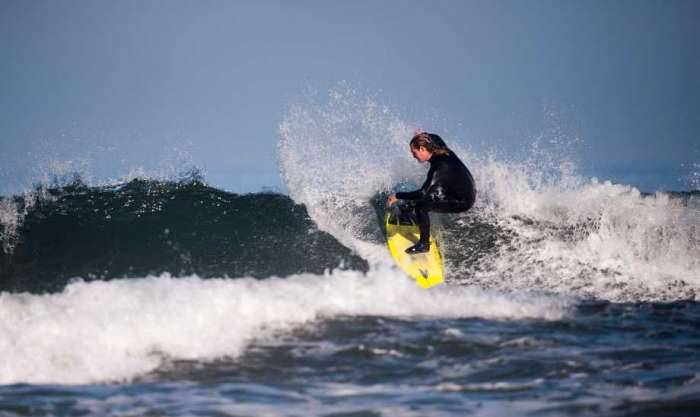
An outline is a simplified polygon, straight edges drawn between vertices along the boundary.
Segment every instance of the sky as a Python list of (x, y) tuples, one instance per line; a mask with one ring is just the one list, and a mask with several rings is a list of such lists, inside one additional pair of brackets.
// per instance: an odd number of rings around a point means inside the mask
[(470, 144), (486, 152), (493, 146), (507, 153), (526, 148), (533, 138), (554, 129), (577, 141), (575, 156), (581, 173), (633, 185), (645, 191), (689, 189), (700, 167), (700, 2), (694, 1), (331, 1), (105, 1), (0, 0), (0, 194), (16, 193), (47, 174), (76, 171), (97, 181), (124, 177), (133, 171), (169, 175), (185, 166), (197, 166), (211, 185), (242, 193), (281, 186), (276, 150), (280, 124), (289, 108), (313, 91), (326, 92), (344, 82), (354, 86), (421, 127)]

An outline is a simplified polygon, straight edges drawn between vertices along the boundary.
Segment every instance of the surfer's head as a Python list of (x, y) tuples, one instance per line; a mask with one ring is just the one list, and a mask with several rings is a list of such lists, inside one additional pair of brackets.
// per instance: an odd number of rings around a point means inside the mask
[(415, 158), (422, 162), (429, 160), (433, 154), (441, 155), (445, 155), (449, 154), (449, 150), (440, 136), (426, 132), (422, 132), (415, 135), (411, 140), (409, 145), (412, 153)]

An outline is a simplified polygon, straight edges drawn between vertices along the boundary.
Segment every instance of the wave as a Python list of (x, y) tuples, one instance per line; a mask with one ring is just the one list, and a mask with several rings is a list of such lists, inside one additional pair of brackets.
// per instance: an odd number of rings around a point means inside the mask
[(465, 287), (442, 287), (426, 292), (394, 269), (380, 269), (366, 274), (356, 271), (335, 271), (324, 275), (304, 274), (260, 280), (250, 278), (228, 279), (173, 278), (166, 276), (137, 279), (70, 283), (62, 292), (49, 295), (0, 293), (0, 327), (4, 330), (0, 343), (0, 354), (4, 359), (0, 369), (0, 384), (25, 383), (53, 383), (72, 384), (127, 380), (155, 370), (169, 360), (212, 360), (223, 357), (237, 358), (252, 341), (272, 338), (278, 332), (304, 325), (312, 325), (316, 320), (341, 315), (376, 315), (417, 319), (477, 317), (491, 319), (529, 319), (557, 320), (567, 314), (571, 303), (565, 299), (529, 295), (520, 297)]
[[(174, 180), (138, 179), (101, 186), (86, 185), (76, 176), (66, 184), (40, 188), (24, 195), (0, 198), (0, 235), (4, 247), (0, 257), (0, 291), (57, 292), (75, 277), (89, 281), (155, 275), (214, 277), (266, 277), (316, 273), (339, 268), (367, 272), (393, 264), (385, 247), (380, 218), (388, 192), (416, 187), (425, 177), (425, 167), (415, 164), (406, 148), (414, 127), (389, 109), (353, 91), (342, 89), (331, 92), (327, 102), (311, 102), (292, 105), (280, 126), (279, 165), (289, 195), (266, 193), (238, 195), (207, 186), (196, 172)], [(559, 131), (554, 141), (539, 137), (529, 154), (513, 161), (491, 153), (477, 153), (459, 139), (444, 134), (446, 141), (473, 171), (479, 192), (476, 206), (466, 214), (434, 216), (435, 229), (445, 258), (447, 282), (515, 292), (533, 289), (581, 297), (617, 301), (668, 301), (700, 298), (700, 192), (644, 194), (632, 187), (578, 175)]]
[(77, 277), (88, 280), (103, 280), (124, 277), (139, 277), (167, 272), (177, 276), (196, 274), (203, 277), (242, 276), (258, 277), (285, 276), (302, 272), (320, 273), (327, 269), (340, 268), (367, 269), (367, 264), (326, 233), (319, 231), (310, 220), (304, 207), (293, 203), (287, 196), (271, 193), (237, 195), (210, 187), (195, 178), (187, 181), (163, 181), (135, 179), (126, 183), (109, 186), (88, 186), (77, 180), (66, 186), (44, 189), (0, 201), (0, 212), (3, 216), (0, 233), (3, 237), (4, 249), (0, 256), (0, 290), (15, 292), (49, 292), (62, 290), (71, 278)]

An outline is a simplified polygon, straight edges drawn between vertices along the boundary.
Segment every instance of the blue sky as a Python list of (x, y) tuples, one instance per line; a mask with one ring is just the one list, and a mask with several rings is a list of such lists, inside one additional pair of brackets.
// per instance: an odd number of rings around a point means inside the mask
[(581, 173), (632, 184), (645, 190), (688, 188), (687, 178), (700, 168), (700, 54), (696, 43), (700, 36), (700, 3), (692, 1), (444, 1), (249, 1), (0, 1), (0, 193), (15, 192), (50, 171), (80, 169), (98, 180), (123, 176), (137, 168), (152, 174), (190, 164), (201, 168), (211, 184), (233, 191), (254, 191), (264, 186), (279, 188), (276, 148), (279, 126), (288, 108), (311, 91), (327, 91), (343, 81), (359, 88), (406, 119), (487, 152), (492, 146), (514, 154), (552, 126), (568, 137), (581, 139), (574, 151)]

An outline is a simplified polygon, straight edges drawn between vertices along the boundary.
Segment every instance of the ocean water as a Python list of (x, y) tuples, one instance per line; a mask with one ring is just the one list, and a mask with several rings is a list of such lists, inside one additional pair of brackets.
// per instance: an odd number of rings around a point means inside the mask
[(385, 248), (379, 218), (388, 192), (421, 184), (425, 171), (405, 151), (410, 125), (373, 101), (345, 91), (332, 93), (327, 104), (304, 103), (291, 107), (280, 126), (279, 165), (287, 193), (234, 194), (209, 185), (198, 175), (177, 179), (139, 177), (102, 184), (85, 183), (77, 176), (0, 198), (0, 415), (5, 416), (514, 416), (694, 416), (700, 408), (700, 193), (643, 193), (633, 187), (580, 176), (571, 160), (551, 149), (517, 161), (477, 153), (446, 136), (447, 141), (474, 173), (479, 192), (477, 205), (467, 213), (433, 217), (445, 260), (447, 283), (425, 291), (396, 269)]

